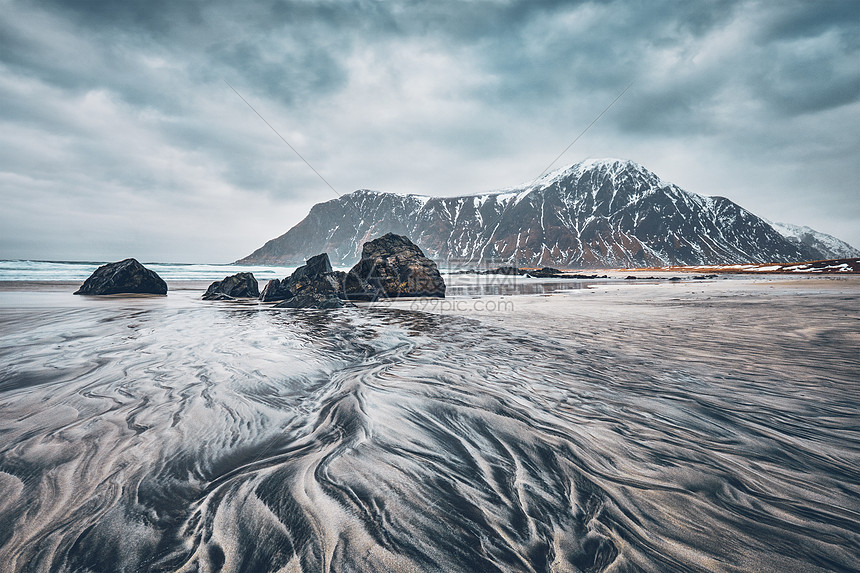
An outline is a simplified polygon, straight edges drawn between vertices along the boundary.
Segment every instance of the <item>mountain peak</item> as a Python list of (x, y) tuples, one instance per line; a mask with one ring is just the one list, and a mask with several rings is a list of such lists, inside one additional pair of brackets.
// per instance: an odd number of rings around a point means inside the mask
[(575, 168), (581, 171), (594, 170), (610, 170), (617, 171), (629, 169), (651, 173), (645, 167), (638, 163), (628, 159), (611, 158), (587, 158), (571, 165), (567, 169)]
[(578, 162), (552, 171), (543, 175), (533, 182), (520, 186), (519, 189), (547, 187), (560, 180), (575, 177), (580, 177), (590, 174), (611, 177), (617, 177), (620, 173), (636, 174), (640, 177), (647, 180), (657, 187), (663, 187), (667, 185), (661, 178), (640, 164), (628, 159), (616, 158), (588, 158)]
[(591, 158), (560, 168), (520, 187), (455, 197), (433, 197), (360, 190), (313, 207), (307, 217), (285, 234), (270, 241), (240, 263), (295, 264), (314, 254), (327, 251), (334, 265), (350, 265), (358, 259), (363, 242), (390, 232), (410, 237), (428, 256), (443, 264), (513, 264), (519, 266), (555, 266), (563, 268), (612, 267), (789, 262), (807, 260), (816, 247), (789, 240), (768, 223), (727, 199), (701, 197), (678, 188), (632, 160), (613, 158)]

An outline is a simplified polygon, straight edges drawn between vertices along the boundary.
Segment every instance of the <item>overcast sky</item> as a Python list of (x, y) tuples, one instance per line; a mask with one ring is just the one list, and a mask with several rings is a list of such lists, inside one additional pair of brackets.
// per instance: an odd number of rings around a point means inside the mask
[(473, 1), (275, 1), (269, 2), (64, 0), (0, 1), (0, 259), (113, 260), (134, 256), (144, 261), (229, 262), (246, 255), (301, 220), (314, 203), (337, 197), (224, 82), (230, 82), (342, 195), (359, 188), (450, 196), (511, 186), (534, 179), (631, 81), (630, 90), (558, 161), (557, 168), (592, 156), (632, 159), (690, 192), (727, 197), (762, 217), (813, 227), (860, 245), (860, 1), (644, 1), (594, 2), (477, 0)]

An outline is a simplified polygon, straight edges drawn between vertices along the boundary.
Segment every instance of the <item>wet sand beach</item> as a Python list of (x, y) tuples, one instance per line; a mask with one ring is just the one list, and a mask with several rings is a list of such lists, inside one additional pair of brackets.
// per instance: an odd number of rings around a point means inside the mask
[(297, 311), (258, 304), (199, 301), (205, 283), (172, 284), (167, 297), (72, 297), (76, 284), (0, 284), (0, 559), (4, 571), (806, 571), (856, 571), (860, 553), (860, 277), (721, 277), (715, 280), (626, 280), (619, 274), (603, 281), (480, 283), (472, 277), (455, 278), (446, 301), (406, 300), (331, 311)]

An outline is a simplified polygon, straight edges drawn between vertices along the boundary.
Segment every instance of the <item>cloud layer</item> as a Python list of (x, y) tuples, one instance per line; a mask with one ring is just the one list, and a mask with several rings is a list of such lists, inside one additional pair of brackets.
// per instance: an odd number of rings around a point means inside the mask
[(0, 180), (0, 258), (111, 260), (133, 255), (145, 260), (222, 262), (237, 259), (301, 220), (311, 205), (336, 196), (227, 86), (228, 81), (342, 194), (357, 188), (448, 195), (505, 187), (533, 179), (630, 83), (632, 88), (556, 165), (600, 155), (631, 158), (690, 191), (726, 196), (765, 218), (813, 226), (860, 246), (860, 101), (860, 8), (856, 2), (573, 2), (481, 0), (432, 3), (292, 0), (238, 4), (230, 2), (92, 1), (5, 2), (0, 27)]

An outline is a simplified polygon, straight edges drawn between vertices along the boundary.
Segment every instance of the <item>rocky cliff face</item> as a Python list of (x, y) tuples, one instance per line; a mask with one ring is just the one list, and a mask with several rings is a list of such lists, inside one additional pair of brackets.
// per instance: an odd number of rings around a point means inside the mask
[(805, 260), (812, 254), (809, 246), (791, 242), (767, 222), (725, 198), (695, 195), (664, 181), (640, 165), (627, 160), (586, 160), (545, 176), (531, 184), (502, 191), (459, 197), (431, 197), (360, 190), (313, 207), (307, 217), (285, 234), (271, 241), (238, 263), (249, 264), (297, 264), (313, 253), (328, 252), (334, 265), (349, 266), (359, 260), (361, 246), (371, 238), (391, 232), (408, 236), (432, 259), (444, 266), (508, 264), (537, 267), (548, 265), (569, 268), (782, 262)]

